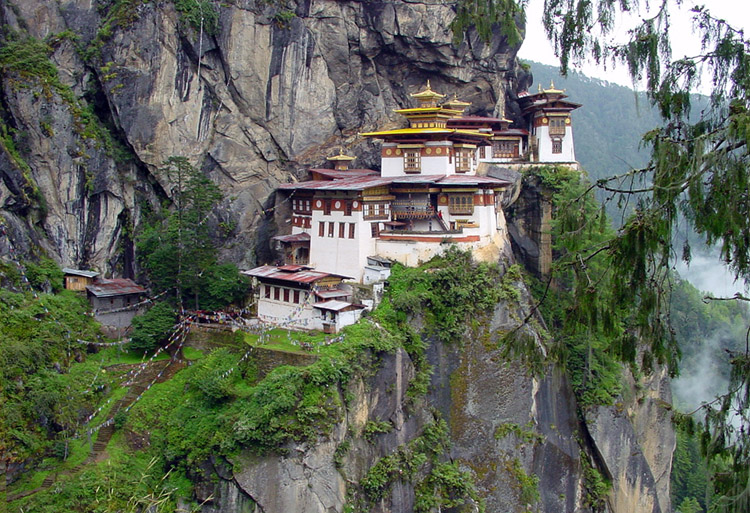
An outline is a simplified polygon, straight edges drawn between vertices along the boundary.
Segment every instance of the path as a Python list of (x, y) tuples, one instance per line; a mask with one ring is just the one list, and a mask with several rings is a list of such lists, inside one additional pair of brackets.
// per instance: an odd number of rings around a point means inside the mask
[[(166, 365), (162, 365), (164, 361), (153, 361), (137, 376), (136, 380), (129, 388), (127, 394), (112, 406), (108, 419), (112, 419), (117, 412), (133, 404), (150, 383), (155, 380), (159, 383), (169, 380), (180, 370), (187, 365), (183, 359), (166, 360)], [(47, 476), (39, 487), (12, 495), (7, 495), (6, 502), (11, 502), (33, 494), (50, 487), (54, 484), (58, 477), (66, 475), (72, 475), (83, 469), (86, 465), (106, 459), (106, 449), (114, 433), (115, 429), (112, 423), (98, 430), (96, 441), (88, 457), (82, 462), (70, 469), (59, 472), (52, 472)], [(161, 377), (157, 379), (158, 373), (164, 371)]]

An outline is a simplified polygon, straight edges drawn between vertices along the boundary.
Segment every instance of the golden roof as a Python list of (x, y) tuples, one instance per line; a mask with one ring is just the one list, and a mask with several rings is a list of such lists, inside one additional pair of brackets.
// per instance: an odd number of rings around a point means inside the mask
[(428, 100), (432, 100), (441, 99), (447, 96), (442, 94), (432, 91), (429, 80), (428, 79), (426, 87), (423, 91), (416, 93), (412, 93), (410, 96), (419, 100), (423, 101)]
[(338, 155), (330, 157), (327, 157), (327, 160), (332, 161), (352, 161), (356, 159), (357, 157), (345, 155), (343, 152), (343, 149), (340, 149), (340, 153)]
[(446, 117), (461, 114), (463, 110), (448, 109), (443, 107), (418, 107), (414, 108), (410, 108), (394, 109), (394, 112), (404, 115), (406, 117), (417, 115), (426, 115), (430, 114), (439, 115), (442, 117)]
[(456, 93), (454, 93), (453, 98), (450, 100), (443, 103), (443, 107), (454, 108), (462, 112), (468, 107), (471, 106), (471, 102), (467, 102), (459, 100)]
[(492, 134), (484, 133), (477, 130), (461, 129), (433, 128), (404, 128), (402, 129), (398, 129), (364, 133), (358, 134), (361, 136), (366, 136), (375, 137), (389, 135), (399, 135), (434, 134), (456, 134), (477, 136), (486, 138), (492, 136)]

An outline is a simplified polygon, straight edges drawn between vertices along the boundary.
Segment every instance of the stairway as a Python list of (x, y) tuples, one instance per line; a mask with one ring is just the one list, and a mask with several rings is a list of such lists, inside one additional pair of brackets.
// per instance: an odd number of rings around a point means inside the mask
[[(133, 404), (146, 389), (146, 387), (156, 379), (159, 373), (163, 371), (163, 374), (155, 381), (160, 383), (172, 378), (178, 371), (187, 366), (187, 363), (181, 360), (167, 360), (164, 366), (159, 366), (160, 362), (154, 362), (141, 372), (136, 381), (129, 388), (125, 396), (114, 404), (107, 420), (111, 420), (117, 412), (126, 408)], [(82, 470), (85, 466), (98, 460), (106, 453), (106, 449), (115, 431), (114, 425), (110, 424), (99, 429), (96, 440), (90, 453), (86, 459), (74, 467), (59, 473), (50, 473), (43, 481), (41, 485), (37, 488), (6, 497), (6, 502), (10, 502), (33, 494), (51, 487), (60, 475), (72, 475)]]

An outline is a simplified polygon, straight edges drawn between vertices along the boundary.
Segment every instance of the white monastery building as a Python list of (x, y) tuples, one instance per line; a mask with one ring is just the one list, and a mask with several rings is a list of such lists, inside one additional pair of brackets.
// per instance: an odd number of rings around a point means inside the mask
[[(343, 154), (327, 159), (335, 163), (334, 169), (310, 169), (311, 180), (281, 185), (277, 191), (291, 202), (291, 233), (274, 237), (277, 249), (283, 253), (286, 265), (270, 269), (267, 265), (246, 272), (260, 281), (259, 316), (282, 318), (302, 303), (289, 300), (290, 308), (280, 305), (286, 302), (268, 289), (281, 279), (279, 273), (321, 273), (339, 280), (348, 277), (359, 282), (367, 282), (387, 276), (388, 261), (396, 261), (412, 267), (440, 253), (447, 243), (471, 251), (478, 260), (496, 260), (505, 243), (505, 220), (500, 201), (502, 192), (512, 183), (486, 175), (491, 163), (515, 168), (538, 163), (566, 163), (576, 168), (570, 112), (581, 105), (567, 101), (564, 92), (551, 87), (534, 94), (520, 93), (519, 100), (525, 122), (524, 128), (510, 128), (511, 121), (503, 118), (463, 116), (469, 104), (454, 98), (446, 101), (445, 96), (432, 90), (428, 82), (424, 91), (410, 95), (418, 101), (418, 107), (395, 110), (408, 121), (408, 127), (360, 134), (381, 141), (381, 171), (348, 168), (354, 158)], [(311, 319), (332, 319), (316, 300), (304, 315)], [(332, 297), (339, 309), (338, 318), (361, 307)], [(335, 331), (341, 324), (337, 321), (330, 329)]]

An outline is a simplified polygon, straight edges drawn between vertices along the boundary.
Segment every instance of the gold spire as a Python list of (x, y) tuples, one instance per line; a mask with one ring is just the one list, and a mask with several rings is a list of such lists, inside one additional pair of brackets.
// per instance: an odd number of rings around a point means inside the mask
[[(561, 94), (565, 92), (562, 90), (556, 89), (553, 80), (550, 80), (550, 88), (548, 89), (544, 89), (543, 91), (544, 93)], [(541, 90), (541, 84), (539, 87), (540, 87)]]
[(466, 102), (459, 100), (456, 93), (454, 93), (453, 98), (447, 101), (442, 104), (443, 108), (459, 111), (462, 113), (472, 104), (470, 102)]
[(437, 101), (444, 98), (445, 95), (436, 92), (432, 90), (428, 79), (427, 84), (425, 89), (417, 93), (413, 93), (409, 96), (416, 99), (420, 102), (420, 107), (437, 107)]

